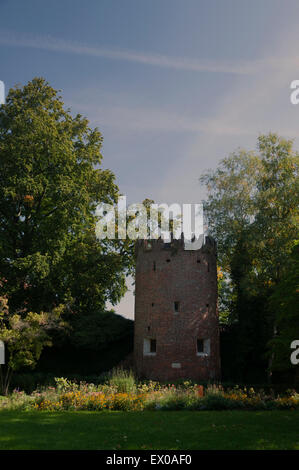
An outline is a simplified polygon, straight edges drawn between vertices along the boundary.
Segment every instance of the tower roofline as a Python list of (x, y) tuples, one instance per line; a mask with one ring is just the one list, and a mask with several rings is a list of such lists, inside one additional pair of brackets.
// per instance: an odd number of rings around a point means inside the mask
[(216, 255), (217, 245), (215, 240), (211, 236), (206, 234), (202, 234), (198, 239), (194, 238), (189, 242), (187, 242), (189, 248), (186, 250), (186, 241), (182, 232), (180, 239), (175, 239), (172, 232), (170, 241), (165, 241), (161, 236), (156, 239), (138, 239), (135, 246), (136, 254), (140, 249), (144, 252), (150, 252), (154, 250), (170, 250), (175, 252), (179, 250), (184, 251), (199, 251), (207, 248), (211, 251), (214, 251)]

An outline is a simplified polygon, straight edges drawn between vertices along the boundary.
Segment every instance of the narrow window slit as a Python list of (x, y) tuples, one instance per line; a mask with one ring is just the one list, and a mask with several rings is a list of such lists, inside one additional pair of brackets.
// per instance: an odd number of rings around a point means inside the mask
[(151, 339), (150, 342), (150, 352), (152, 353), (156, 353), (156, 339)]

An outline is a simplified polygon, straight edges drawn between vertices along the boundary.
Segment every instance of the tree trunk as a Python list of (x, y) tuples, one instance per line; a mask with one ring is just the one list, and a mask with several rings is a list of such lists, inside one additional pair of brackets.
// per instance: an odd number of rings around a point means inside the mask
[(9, 366), (6, 369), (2, 366), (0, 366), (0, 393), (5, 396), (7, 396), (9, 391), (9, 388), (13, 371)]
[[(269, 358), (268, 364), (267, 375), (267, 380), (268, 384), (271, 384), (272, 376), (272, 367), (274, 359), (274, 352), (272, 352)], [(277, 330), (276, 325), (274, 325), (273, 330), (273, 337), (274, 339), (277, 334)]]

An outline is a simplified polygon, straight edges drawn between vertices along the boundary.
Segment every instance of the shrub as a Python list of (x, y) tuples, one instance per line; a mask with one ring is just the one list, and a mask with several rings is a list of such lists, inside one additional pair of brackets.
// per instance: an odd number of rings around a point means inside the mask
[(235, 403), (228, 398), (220, 394), (210, 394), (203, 397), (198, 397), (190, 404), (189, 409), (196, 410), (223, 410), (232, 409), (238, 407), (239, 403)]
[(75, 391), (79, 388), (78, 384), (67, 379), (62, 377), (60, 378), (54, 377), (56, 388), (58, 393), (63, 392)]
[(193, 388), (189, 390), (184, 390), (180, 388), (176, 388), (174, 385), (162, 388), (158, 391), (154, 391), (147, 394), (145, 408), (149, 410), (178, 410), (189, 409), (189, 408), (197, 396)]
[(173, 392), (169, 392), (164, 395), (161, 400), (159, 400), (160, 409), (169, 410), (174, 410), (172, 411), (185, 409), (187, 404), (187, 395), (181, 393)]
[(110, 386), (111, 386), (119, 393), (136, 393), (136, 389), (137, 389), (134, 375), (132, 371), (128, 371), (118, 368), (120, 369), (113, 369), (110, 377), (108, 382)]

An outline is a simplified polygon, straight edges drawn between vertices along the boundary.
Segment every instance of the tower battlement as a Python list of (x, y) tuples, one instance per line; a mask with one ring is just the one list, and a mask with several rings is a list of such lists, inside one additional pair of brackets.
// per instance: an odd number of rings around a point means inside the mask
[[(215, 240), (209, 235), (204, 234), (197, 240), (193, 239), (193, 241), (189, 242), (187, 250), (186, 247), (186, 243), (183, 233), (180, 239), (171, 238), (171, 241), (165, 242), (161, 237), (157, 239), (150, 239), (146, 240), (140, 239), (136, 241), (135, 250), (136, 255), (140, 251), (144, 253), (163, 251), (169, 251), (174, 254), (178, 251), (200, 251), (198, 250), (214, 252), (214, 254), (217, 254), (217, 246)], [(192, 245), (194, 242), (194, 248)]]

